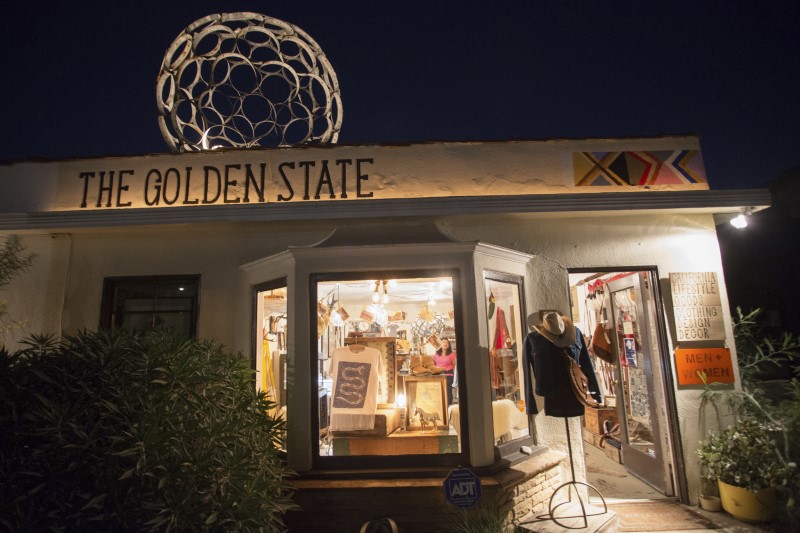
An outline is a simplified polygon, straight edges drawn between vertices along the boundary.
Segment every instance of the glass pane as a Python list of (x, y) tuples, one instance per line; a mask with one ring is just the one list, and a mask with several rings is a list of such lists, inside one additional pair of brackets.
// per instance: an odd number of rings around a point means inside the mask
[(139, 299), (143, 301), (152, 301), (155, 296), (155, 286), (153, 283), (140, 281), (115, 280), (116, 290), (116, 302), (121, 303), (130, 300)]
[(526, 414), (524, 370), (525, 361), (520, 290), (520, 284), (485, 277), (486, 302), (487, 308), (490, 366), (495, 438), (495, 443), (499, 444), (514, 439), (525, 437), (530, 434), (528, 418)]
[(190, 311), (193, 306), (193, 300), (190, 298), (179, 298), (163, 299), (159, 298), (155, 303), (155, 310), (160, 311)]
[(145, 331), (150, 330), (153, 326), (153, 317), (152, 313), (133, 313), (121, 315), (121, 327), (130, 331)]
[(155, 313), (153, 321), (153, 327), (159, 329), (168, 329), (179, 335), (186, 337), (191, 336), (193, 314), (187, 311), (182, 313)]
[(190, 279), (183, 282), (179, 280), (165, 284), (160, 285), (158, 288), (158, 299), (179, 299), (186, 298), (190, 301), (196, 294), (196, 289), (197, 287)]
[(616, 315), (617, 335), (619, 342), (619, 358), (621, 365), (621, 382), (624, 399), (628, 440), (629, 444), (654, 457), (656, 455), (653, 436), (653, 426), (650, 414), (652, 410), (642, 349), (642, 341), (637, 320), (636, 305), (637, 294), (634, 289), (630, 288), (612, 293)]
[(269, 400), (276, 405), (270, 414), (286, 419), (287, 413), (287, 379), (286, 375), (287, 363), (287, 287), (282, 287), (257, 293), (257, 299), (259, 312), (258, 319), (261, 325), (259, 336), (256, 344), (259, 348), (256, 359), (256, 384), (258, 389), (265, 392)]
[(137, 299), (129, 298), (121, 302), (122, 306), (123, 312), (127, 313), (134, 312), (152, 312), (154, 303), (152, 299)]
[(317, 284), (318, 377), (320, 409), (320, 433), (319, 452), (321, 456), (403, 455), (455, 453), (460, 452), (456, 343), (452, 281), (450, 277), (408, 278), (328, 281)]
[(199, 285), (197, 277), (175, 278), (153, 277), (155, 278), (113, 278), (108, 280), (109, 291), (103, 298), (110, 297), (114, 299), (106, 305), (111, 310), (110, 323), (104, 325), (108, 327), (121, 327), (137, 331), (144, 331), (154, 328), (170, 328), (180, 335), (190, 337), (195, 335), (197, 311), (197, 294)]

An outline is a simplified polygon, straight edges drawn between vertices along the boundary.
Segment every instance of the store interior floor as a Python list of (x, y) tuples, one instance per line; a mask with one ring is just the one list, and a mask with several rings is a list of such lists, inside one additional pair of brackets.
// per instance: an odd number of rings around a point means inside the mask
[(584, 442), (587, 482), (596, 488), (605, 499), (619, 500), (642, 499), (660, 499), (666, 497), (633, 475), (626, 471), (624, 466), (607, 457), (603, 450), (596, 447), (590, 443)]

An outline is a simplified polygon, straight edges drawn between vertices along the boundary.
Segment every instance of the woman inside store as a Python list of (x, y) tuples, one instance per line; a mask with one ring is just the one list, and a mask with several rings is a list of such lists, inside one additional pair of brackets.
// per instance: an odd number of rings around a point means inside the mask
[(456, 353), (452, 350), (450, 340), (445, 338), (441, 342), (434, 356), (434, 363), (436, 367), (442, 368), (446, 377), (446, 383), (447, 401), (448, 405), (452, 405), (453, 395), (454, 370), (456, 362)]

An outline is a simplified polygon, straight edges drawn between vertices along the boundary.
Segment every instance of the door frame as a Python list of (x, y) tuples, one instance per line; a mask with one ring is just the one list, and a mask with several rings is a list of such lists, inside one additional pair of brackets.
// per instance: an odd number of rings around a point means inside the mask
[[(615, 266), (568, 268), (566, 274), (597, 273), (606, 274), (616, 272), (650, 272), (651, 285), (650, 289), (653, 297), (653, 304), (655, 312), (655, 325), (661, 365), (661, 375), (664, 385), (664, 396), (667, 417), (665, 429), (670, 443), (670, 457), (672, 462), (673, 485), (676, 499), (685, 504), (689, 504), (688, 489), (688, 483), (676, 397), (676, 384), (674, 376), (667, 326), (667, 315), (663, 297), (662, 284), (668, 282), (660, 277), (658, 267), (654, 265), (628, 265), (626, 266)], [(571, 295), (568, 281), (567, 292), (571, 300)]]
[[(669, 466), (673, 462), (667, 452), (671, 444), (668, 434), (668, 424), (662, 422), (659, 409), (666, 396), (662, 390), (663, 382), (655, 376), (660, 372), (654, 367), (664, 365), (660, 352), (654, 355), (653, 350), (658, 350), (658, 346), (653, 346), (653, 334), (658, 335), (653, 323), (656, 318), (651, 315), (650, 304), (652, 298), (648, 284), (648, 272), (636, 271), (619, 279), (614, 279), (605, 284), (611, 307), (610, 322), (613, 327), (612, 341), (617, 352), (616, 370), (618, 380), (616, 384), (617, 407), (623, 436), (620, 440), (622, 448), (625, 469), (633, 475), (645, 481), (668, 496), (674, 496), (674, 474)], [(623, 377), (629, 372), (634, 372), (629, 365), (622, 365), (623, 348), (620, 344), (619, 332), (622, 326), (619, 320), (619, 315), (622, 310), (617, 306), (615, 294), (633, 290), (636, 298), (629, 302), (633, 305), (638, 339), (635, 350), (643, 355), (639, 377), (644, 376), (647, 390), (647, 407), (650, 429), (652, 433), (653, 455), (639, 449), (630, 442), (631, 434), (630, 419), (627, 412), (633, 409), (632, 391), (627, 379)]]

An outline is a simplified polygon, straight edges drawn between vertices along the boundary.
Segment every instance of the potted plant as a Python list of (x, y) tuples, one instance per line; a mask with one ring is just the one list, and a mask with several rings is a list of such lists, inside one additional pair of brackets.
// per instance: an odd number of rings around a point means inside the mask
[(764, 424), (752, 418), (744, 418), (717, 434), (711, 433), (702, 441), (698, 450), (699, 461), (704, 473), (704, 479), (718, 482), (722, 507), (736, 518), (748, 521), (764, 521), (772, 519), (777, 512), (780, 499), (778, 491), (787, 487), (795, 469), (795, 465), (787, 462), (781, 457), (769, 428)]

